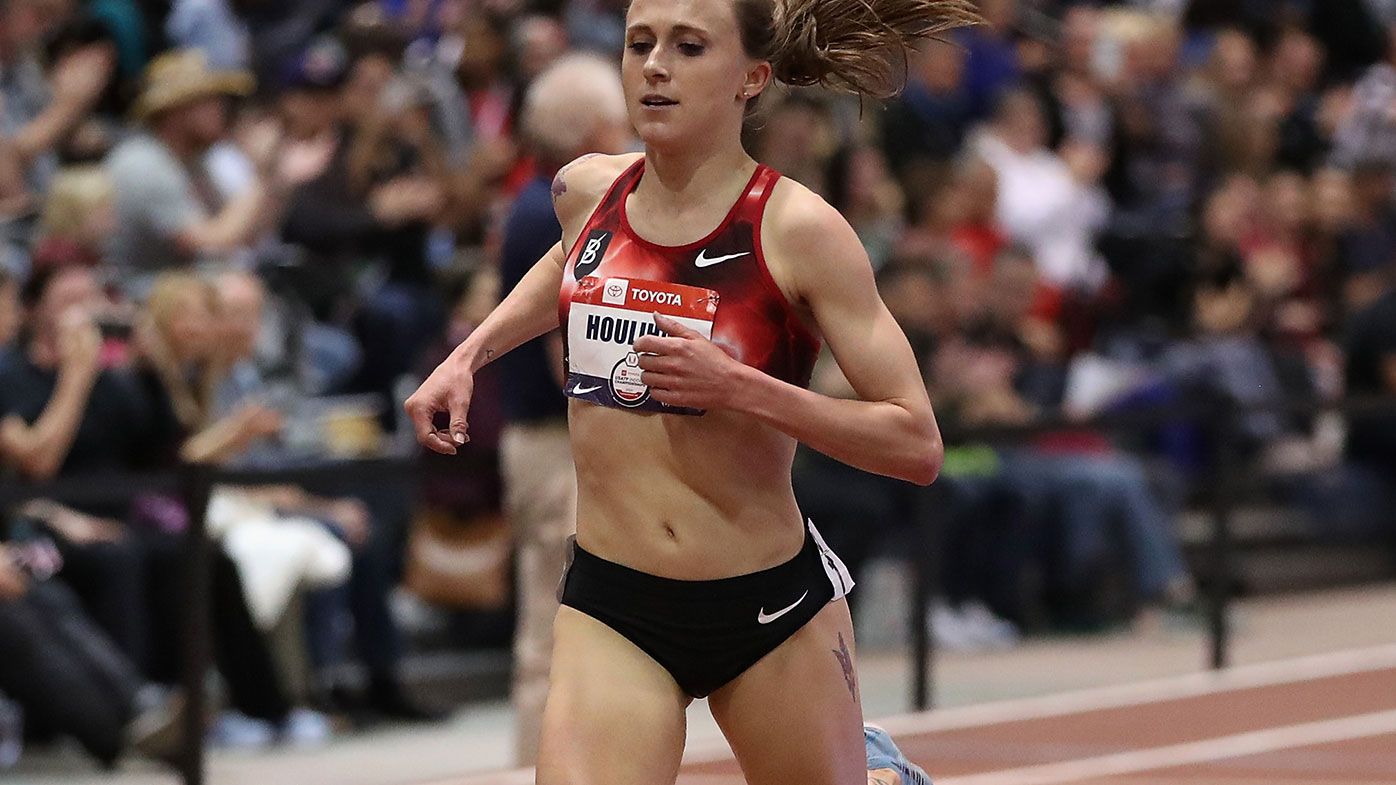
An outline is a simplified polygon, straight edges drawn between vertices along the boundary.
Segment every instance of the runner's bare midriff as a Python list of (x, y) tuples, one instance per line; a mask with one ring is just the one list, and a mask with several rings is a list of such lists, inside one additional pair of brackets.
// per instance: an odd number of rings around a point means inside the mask
[(639, 414), (572, 400), (569, 411), (571, 436), (578, 481), (578, 539), (581, 546), (603, 558), (657, 575), (688, 580), (709, 580), (752, 572), (782, 563), (798, 553), (805, 529), (790, 484), (794, 440), (746, 416), (731, 412), (711, 411), (702, 416)]

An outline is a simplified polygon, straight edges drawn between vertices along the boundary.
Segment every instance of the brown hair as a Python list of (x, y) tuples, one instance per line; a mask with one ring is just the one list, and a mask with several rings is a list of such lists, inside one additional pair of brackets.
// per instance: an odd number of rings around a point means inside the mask
[(930, 39), (955, 28), (983, 23), (972, 0), (734, 0), (736, 16), (747, 55), (772, 62), (774, 78), (790, 86), (817, 85), (881, 99), (896, 94), (904, 86), (909, 48), (919, 40)]

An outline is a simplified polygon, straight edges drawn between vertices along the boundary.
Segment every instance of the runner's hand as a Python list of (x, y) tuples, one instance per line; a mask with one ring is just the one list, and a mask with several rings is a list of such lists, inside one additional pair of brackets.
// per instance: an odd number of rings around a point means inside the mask
[(731, 408), (732, 395), (740, 386), (739, 374), (744, 366), (716, 344), (698, 332), (671, 318), (655, 314), (655, 323), (668, 337), (645, 335), (634, 342), (635, 352), (640, 353), (639, 364), (643, 371), (641, 381), (650, 387), (653, 398), (665, 404), (702, 409)]
[[(441, 363), (404, 404), (404, 408), (412, 423), (418, 442), (424, 447), (440, 454), (455, 455), (458, 446), (467, 443), (467, 414), (473, 390), (473, 375), (462, 361), (453, 356)], [(435, 428), (434, 418), (439, 413), (447, 413), (448, 429)]]

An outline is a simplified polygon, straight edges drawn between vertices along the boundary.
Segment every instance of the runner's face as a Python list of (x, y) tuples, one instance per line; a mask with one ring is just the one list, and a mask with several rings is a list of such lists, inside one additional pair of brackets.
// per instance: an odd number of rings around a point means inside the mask
[(743, 49), (732, 3), (709, 0), (635, 0), (629, 8), (622, 71), (628, 111), (634, 127), (647, 145), (659, 147), (682, 147), (722, 127), (739, 128), (745, 100), (741, 95), (754, 69), (760, 73), (767, 66), (748, 57)]

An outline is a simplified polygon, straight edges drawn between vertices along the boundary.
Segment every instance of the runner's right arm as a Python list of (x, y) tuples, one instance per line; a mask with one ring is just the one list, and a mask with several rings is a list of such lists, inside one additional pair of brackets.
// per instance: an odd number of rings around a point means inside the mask
[[(616, 156), (585, 154), (560, 170), (552, 184), (553, 205), (563, 229), (563, 242), (554, 245), (472, 334), (455, 349), (407, 401), (405, 406), (420, 444), (438, 453), (451, 454), (468, 440), (466, 416), (473, 387), (473, 374), (482, 366), (531, 339), (558, 326), (558, 299), (567, 252), (614, 179), (639, 156), (635, 153)], [(449, 424), (446, 430), (437, 429), (432, 421), (436, 414), (447, 413)]]
[[(473, 389), (473, 374), (486, 364), (522, 344), (547, 332), (558, 325), (558, 295), (566, 259), (560, 242), (555, 244), (524, 276), (516, 287), (490, 314), (432, 373), (406, 402), (404, 408), (411, 419), (419, 443), (438, 453), (455, 454), (456, 448), (468, 441), (466, 417)], [(448, 415), (448, 431), (437, 429), (432, 419), (441, 411)]]

